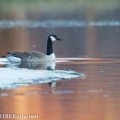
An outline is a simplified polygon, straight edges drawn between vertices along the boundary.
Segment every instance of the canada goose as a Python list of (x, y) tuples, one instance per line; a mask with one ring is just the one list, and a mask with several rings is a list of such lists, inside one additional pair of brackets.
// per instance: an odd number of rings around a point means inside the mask
[(54, 41), (58, 40), (62, 40), (55, 35), (51, 35), (48, 37), (47, 44), (47, 53), (45, 54), (41, 52), (36, 51), (32, 51), (18, 52), (8, 52), (9, 55), (5, 57), (11, 62), (39, 62), (50, 61), (54, 61), (55, 59), (55, 55), (53, 51), (53, 46), (52, 46)]

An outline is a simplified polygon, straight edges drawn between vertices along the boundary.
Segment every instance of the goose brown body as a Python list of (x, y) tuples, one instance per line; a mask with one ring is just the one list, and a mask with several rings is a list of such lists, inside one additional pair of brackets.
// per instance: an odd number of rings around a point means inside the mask
[(48, 56), (45, 54), (41, 52), (35, 51), (27, 51), (23, 52), (12, 52), (8, 55), (16, 57), (21, 59), (21, 62), (38, 62), (45, 61), (49, 61)]

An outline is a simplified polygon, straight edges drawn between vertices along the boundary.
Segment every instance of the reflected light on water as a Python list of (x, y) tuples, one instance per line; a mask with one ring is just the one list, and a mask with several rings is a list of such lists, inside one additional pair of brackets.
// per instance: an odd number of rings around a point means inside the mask
[[(114, 86), (120, 85), (118, 84), (120, 75), (118, 74), (120, 70), (119, 67), (119, 62), (118, 64), (111, 58), (57, 58), (57, 60), (65, 61), (65, 65), (64, 62), (59, 62), (58, 63), (57, 69), (59, 69), (63, 66), (67, 68), (75, 69), (77, 71), (83, 72), (88, 76), (84, 78), (75, 78), (71, 80), (67, 81), (60, 81), (57, 86), (58, 87), (52, 88), (50, 88), (48, 84), (37, 85), (33, 85), (21, 87), (18, 89), (8, 90), (4, 90), (0, 91), (0, 92), (1, 113), (5, 113), (3, 112), (22, 114), (20, 113), (28, 114), (30, 113), (39, 115), (39, 118), (44, 120), (60, 120), (64, 118), (65, 119), (72, 119), (70, 118), (77, 120), (81, 119), (88, 120), (112, 120), (116, 119), (115, 120), (119, 118), (119, 114), (118, 112), (120, 107), (119, 106), (119, 88)], [(80, 61), (84, 60), (93, 62), (90, 64), (81, 64)], [(108, 63), (110, 62), (103, 64), (102, 60), (103, 61), (113, 61), (113, 63)], [(80, 64), (76, 64), (72, 61), (76, 61)], [(94, 61), (98, 61), (98, 64), (94, 64)], [(67, 59), (69, 61), (67, 62), (66, 61)], [(7, 104), (7, 106), (4, 105)], [(117, 65), (118, 67), (115, 66)], [(9, 97), (9, 102), (8, 100)], [(33, 108), (35, 109), (30, 109)]]
[(113, 58), (56, 58), (56, 62), (59, 62), (57, 63), (62, 62), (64, 64), (97, 64), (110, 63), (120, 63), (120, 59), (118, 58), (119, 59)]
[[(68, 93), (68, 91), (65, 95), (64, 93), (59, 94), (60, 93), (55, 90), (55, 94), (56, 92), (57, 94), (50, 95), (52, 94), (28, 94), (24, 95), (20, 94), (13, 96), (10, 97), (8, 102), (12, 104), (8, 104), (6, 108), (5, 106), (1, 105), (2, 111), (4, 111), (14, 113), (21, 114), (21, 110), (24, 114), (32, 113), (30, 114), (35, 114), (39, 115), (40, 119), (54, 120), (59, 119), (57, 120), (61, 120), (64, 116), (64, 119), (69, 119), (73, 118), (77, 120), (81, 119), (90, 120), (94, 120), (99, 119), (97, 120), (105, 119), (109, 120), (109, 119), (113, 120), (114, 118), (119, 118), (116, 116), (117, 117), (114, 116), (114, 112), (117, 112), (117, 108), (115, 111), (113, 108), (114, 105), (119, 103), (120, 102), (113, 99), (112, 101), (109, 95), (105, 95), (104, 91), (97, 91), (97, 89), (95, 93), (93, 89), (93, 92), (85, 91), (87, 92), (81, 91), (79, 94), (77, 91), (74, 93)], [(5, 101), (9, 98), (6, 97), (4, 97), (0, 99), (1, 103), (4, 103), (3, 100)], [(28, 91), (28, 88), (21, 90), (22, 92)], [(15, 90), (15, 92), (20, 92), (20, 90)], [(40, 87), (37, 89), (35, 90), (40, 90)], [(49, 90), (51, 89), (46, 88)], [(33, 108), (35, 109), (30, 109)]]

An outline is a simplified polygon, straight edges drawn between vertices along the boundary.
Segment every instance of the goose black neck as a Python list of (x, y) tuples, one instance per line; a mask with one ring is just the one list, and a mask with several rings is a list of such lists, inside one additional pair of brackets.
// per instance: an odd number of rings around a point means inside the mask
[(47, 55), (49, 55), (53, 53), (53, 45), (52, 47), (53, 44), (50, 38), (48, 38), (47, 45)]

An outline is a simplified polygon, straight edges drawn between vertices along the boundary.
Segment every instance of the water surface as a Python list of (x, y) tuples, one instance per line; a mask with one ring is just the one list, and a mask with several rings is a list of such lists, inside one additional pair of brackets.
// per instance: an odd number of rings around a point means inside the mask
[[(89, 58), (77, 59), (73, 58), (71, 59), (67, 59), (66, 58), (67, 62), (58, 62), (56, 68), (62, 70), (71, 69), (85, 74), (86, 76), (82, 78), (81, 77), (77, 78), (74, 78), (70, 80), (60, 80), (56, 85), (56, 87), (50, 87), (49, 83), (45, 84), (32, 85), (20, 87), (18, 89), (6, 90), (2, 90), (0, 91), (1, 113), (13, 113), (22, 114), (20, 113), (28, 114), (32, 114), (39, 115), (40, 119), (48, 119), (52, 120), (57, 119), (71, 119), (71, 117), (77, 120), (78, 119), (83, 119), (87, 120), (89, 119), (93, 120), (98, 119), (103, 119), (105, 120), (111, 118), (112, 120), (116, 120), (119, 119), (119, 114), (120, 106), (119, 102), (120, 98), (119, 93), (119, 86), (120, 82), (119, 80), (120, 76), (119, 71), (120, 73), (120, 59), (118, 58)], [(61, 57), (59, 60), (63, 61), (62, 60)], [(32, 107), (33, 109), (28, 109)], [(6, 105), (7, 103), (7, 107), (5, 107)]]

